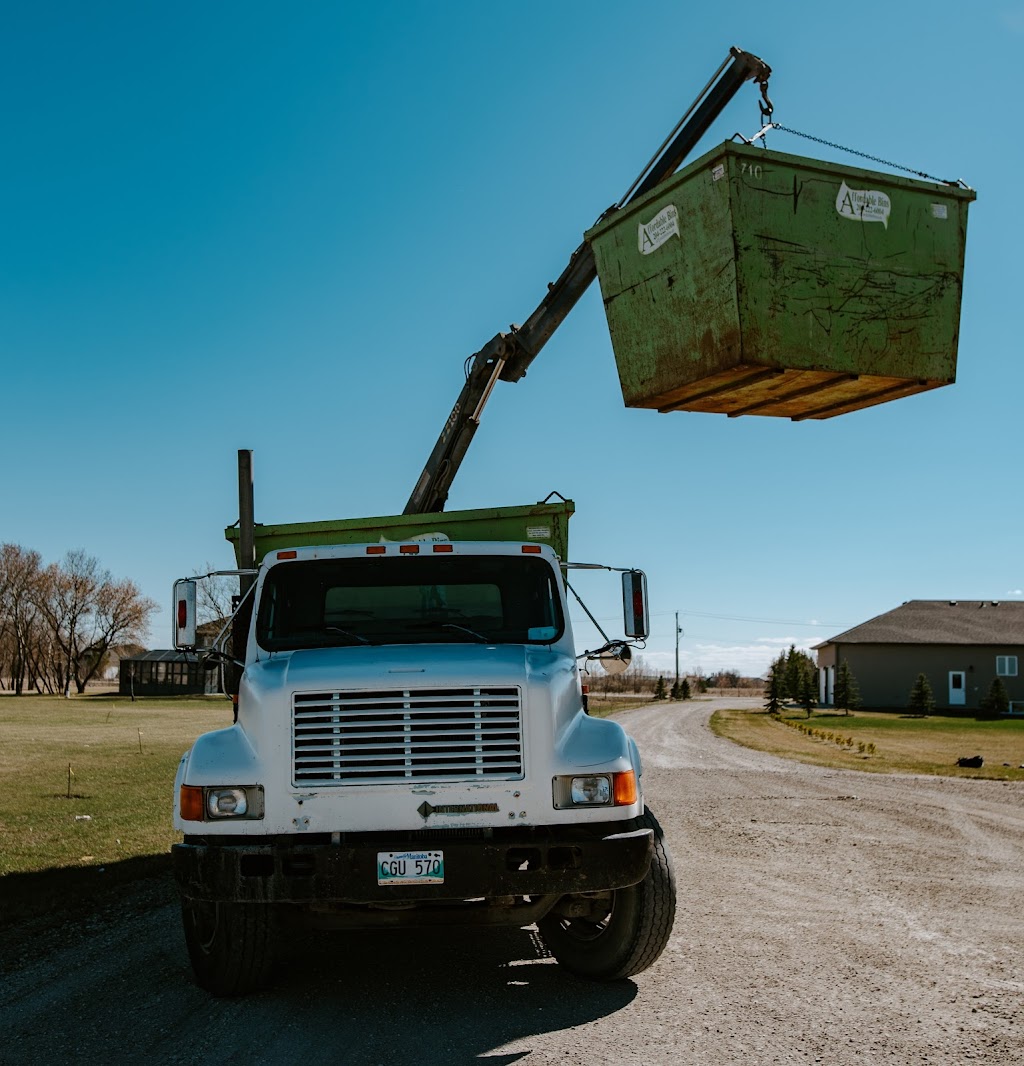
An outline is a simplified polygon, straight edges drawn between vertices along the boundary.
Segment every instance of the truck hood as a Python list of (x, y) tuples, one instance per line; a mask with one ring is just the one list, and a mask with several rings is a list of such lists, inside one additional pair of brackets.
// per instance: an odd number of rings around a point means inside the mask
[(307, 649), (277, 654), (248, 668), (251, 680), (260, 686), (281, 687), (291, 691), (313, 691), (338, 688), (357, 689), (368, 687), (395, 689), (465, 686), (471, 679), (477, 683), (521, 685), (550, 676), (552, 669), (565, 669), (568, 657), (544, 646), (459, 644), (409, 645)]

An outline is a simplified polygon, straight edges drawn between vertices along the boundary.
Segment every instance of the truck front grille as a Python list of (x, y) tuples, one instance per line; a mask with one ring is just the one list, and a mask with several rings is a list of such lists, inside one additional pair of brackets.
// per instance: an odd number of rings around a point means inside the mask
[(297, 785), (380, 783), (410, 780), (444, 780), (515, 779), (523, 776), (521, 701), (518, 687), (461, 688), (298, 693), (293, 696), (293, 782)]

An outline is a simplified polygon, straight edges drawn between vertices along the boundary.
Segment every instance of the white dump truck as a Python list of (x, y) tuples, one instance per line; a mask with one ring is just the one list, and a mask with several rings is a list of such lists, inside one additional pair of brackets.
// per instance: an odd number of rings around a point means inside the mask
[[(555, 958), (578, 976), (623, 979), (656, 961), (672, 930), (676, 898), (672, 868), (658, 823), (645, 804), (641, 760), (635, 744), (617, 722), (589, 717), (579, 661), (597, 658), (614, 670), (627, 665), (630, 646), (648, 635), (646, 581), (639, 570), (622, 571), (625, 637), (581, 653), (574, 643), (567, 602), (569, 501), (483, 511), (445, 512), (448, 493), (497, 382), (516, 382), (597, 276), (594, 250), (585, 238), (524, 324), (497, 335), (466, 361), (465, 382), (401, 516), (270, 527), (253, 523), (250, 453), (240, 452), (240, 522), (228, 532), (236, 547), (241, 596), (237, 611), (209, 655), (221, 658), (237, 710), (233, 726), (201, 736), (181, 760), (174, 791), (174, 824), (184, 837), (172, 850), (189, 953), (199, 982), (214, 994), (232, 996), (269, 980), (276, 929), (292, 919), (347, 930), (436, 925), (537, 925)], [(649, 195), (674, 172), (743, 84), (758, 86), (761, 121), (769, 121), (768, 65), (735, 47), (625, 194), (602, 218)], [(196, 579), (175, 585), (175, 646), (197, 651)]]

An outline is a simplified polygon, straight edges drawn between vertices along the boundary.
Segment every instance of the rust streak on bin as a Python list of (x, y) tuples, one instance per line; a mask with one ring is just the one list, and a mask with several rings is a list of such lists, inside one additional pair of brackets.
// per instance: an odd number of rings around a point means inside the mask
[(952, 383), (955, 378), (968, 203), (975, 199), (974, 191), (726, 143), (684, 169), (674, 178), (587, 232), (594, 251), (625, 404), (632, 407), (821, 419)]

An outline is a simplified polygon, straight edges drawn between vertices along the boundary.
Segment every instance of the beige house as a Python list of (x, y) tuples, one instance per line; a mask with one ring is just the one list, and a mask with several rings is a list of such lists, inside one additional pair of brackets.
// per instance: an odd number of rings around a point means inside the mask
[(997, 676), (1007, 688), (1013, 713), (1024, 714), (1024, 601), (913, 600), (816, 645), (821, 703), (833, 705), (836, 671), (845, 660), (856, 681), (864, 708), (894, 709), (907, 707), (911, 690), (919, 672), (928, 677), (938, 710), (976, 712)]

